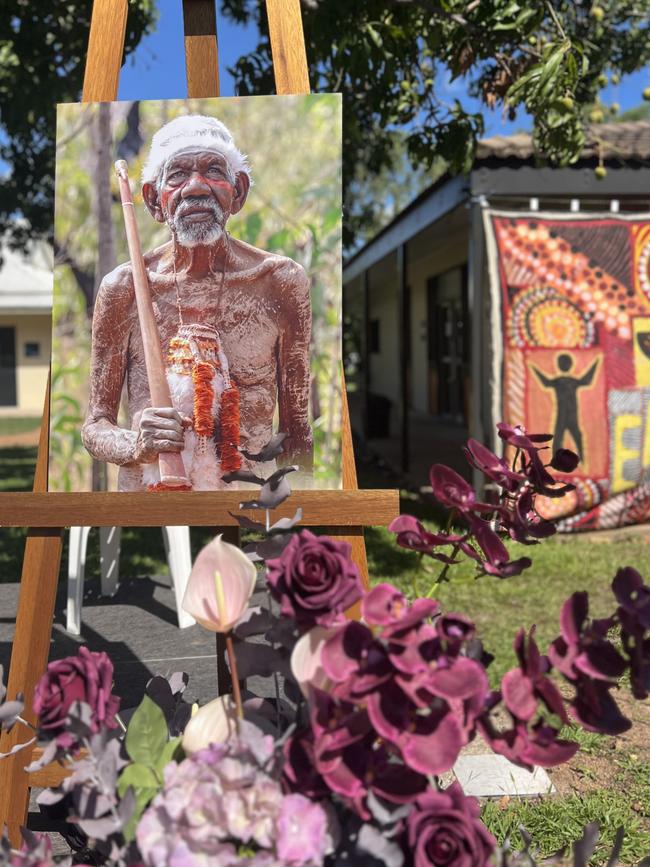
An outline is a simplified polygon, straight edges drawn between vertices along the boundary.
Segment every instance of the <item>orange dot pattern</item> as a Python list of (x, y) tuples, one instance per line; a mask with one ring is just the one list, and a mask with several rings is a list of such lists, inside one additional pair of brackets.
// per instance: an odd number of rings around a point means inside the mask
[(592, 316), (581, 310), (574, 304), (551, 288), (545, 287), (533, 287), (519, 292), (508, 314), (506, 327), (509, 343), (519, 348), (534, 347), (563, 348), (586, 348), (594, 344), (595, 329)]
[(501, 252), (507, 258), (531, 272), (535, 278), (535, 285), (551, 287), (559, 294), (576, 302), (596, 323), (600, 323), (608, 331), (627, 341), (632, 335), (631, 316), (647, 313), (647, 305), (641, 302), (634, 288), (629, 288), (601, 268), (587, 256), (561, 237), (548, 224), (527, 220), (503, 219), (495, 221), (498, 241)]

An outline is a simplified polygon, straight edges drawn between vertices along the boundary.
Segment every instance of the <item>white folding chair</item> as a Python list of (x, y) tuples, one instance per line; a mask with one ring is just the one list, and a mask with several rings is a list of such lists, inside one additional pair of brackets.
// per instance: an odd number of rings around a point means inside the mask
[[(180, 607), (192, 566), (189, 526), (166, 526), (162, 528), (167, 559), (173, 584), (176, 603), (179, 629), (193, 625), (196, 621)], [(79, 635), (81, 630), (81, 616), (85, 575), (86, 551), (90, 527), (71, 527), (69, 543), (67, 613), (66, 629), (70, 634)], [(119, 582), (119, 565), (121, 534), (121, 527), (101, 527), (100, 532), (100, 550), (101, 594), (107, 596), (115, 595)]]

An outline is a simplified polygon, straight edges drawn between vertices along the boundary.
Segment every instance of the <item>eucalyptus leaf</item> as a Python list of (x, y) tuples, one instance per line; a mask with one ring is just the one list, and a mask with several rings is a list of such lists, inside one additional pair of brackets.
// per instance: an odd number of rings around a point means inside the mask
[(587, 867), (596, 847), (600, 835), (598, 823), (592, 822), (585, 827), (582, 838), (573, 844), (574, 867)]
[(241, 482), (260, 485), (260, 486), (264, 484), (266, 480), (262, 477), (256, 475), (250, 471), (243, 470), (226, 473), (221, 477), (225, 482), (230, 483), (239, 481)]
[(266, 509), (275, 509), (285, 501), (291, 495), (291, 488), (286, 478), (282, 478), (268, 482), (262, 486), (259, 496), (259, 506)]
[(252, 676), (258, 676), (267, 677), (275, 673), (283, 673), (289, 671), (288, 655), (265, 644), (245, 643), (237, 642), (236, 649), (237, 666), (240, 678), (245, 679)]
[(238, 639), (245, 639), (245, 638), (266, 633), (277, 620), (267, 609), (260, 606), (252, 606), (247, 609), (235, 626), (233, 632)]
[(11, 700), (0, 704), (0, 727), (6, 731), (11, 731), (11, 730), (18, 720), (24, 709), (24, 701)]
[(237, 515), (233, 513), (229, 513), (243, 529), (247, 529), (255, 532), (266, 533), (266, 525), (260, 522), (256, 522), (244, 515)]
[(291, 534), (284, 535), (275, 535), (261, 541), (248, 544), (242, 549), (252, 562), (261, 562), (279, 557), (291, 540)]
[(404, 863), (404, 854), (400, 845), (386, 836), (379, 828), (370, 824), (363, 824), (358, 833), (357, 847), (362, 853), (366, 853), (372, 857), (376, 858), (378, 862), (386, 867), (401, 867)]
[(615, 867), (618, 863), (619, 858), (623, 845), (625, 834), (625, 828), (622, 826), (617, 829), (614, 843), (614, 847), (607, 863), (606, 867)]
[(287, 436), (287, 433), (276, 433), (271, 439), (258, 453), (252, 453), (242, 449), (242, 454), (249, 460), (256, 462), (264, 462), (272, 460), (282, 454), (283, 450), (283, 443)]

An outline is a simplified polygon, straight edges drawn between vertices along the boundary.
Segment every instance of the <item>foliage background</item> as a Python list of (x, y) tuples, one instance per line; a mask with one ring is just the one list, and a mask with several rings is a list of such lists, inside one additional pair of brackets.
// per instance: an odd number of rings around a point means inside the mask
[(168, 227), (155, 222), (143, 206), (138, 180), (152, 135), (162, 124), (180, 115), (194, 113), (216, 116), (230, 128), (238, 145), (249, 157), (255, 182), (243, 211), (228, 222), (230, 234), (263, 249), (287, 255), (304, 265), (310, 278), (313, 320), (311, 360), (312, 378), (310, 409), (314, 433), (315, 461), (314, 482), (317, 487), (339, 487), (341, 482), (341, 367), (341, 101), (338, 95), (322, 95), (161, 101), (58, 106), (55, 226), (55, 268), (53, 322), (53, 365), (50, 452), (50, 490), (87, 490), (102, 487), (102, 468), (93, 465), (80, 440), (80, 428), (87, 408), (91, 318), (94, 295), (104, 274), (129, 258), (113, 166), (116, 158), (128, 159), (142, 246), (145, 251), (168, 241)]
[[(56, 103), (77, 100), (80, 96), (88, 43), (92, 0), (48, 0), (44, 3), (25, 0), (0, 0), (0, 198), (0, 232), (12, 246), (23, 248), (31, 236), (51, 238), (54, 183), (54, 139)], [(125, 59), (132, 53), (143, 37), (155, 29), (158, 0), (130, 0), (125, 36)]]

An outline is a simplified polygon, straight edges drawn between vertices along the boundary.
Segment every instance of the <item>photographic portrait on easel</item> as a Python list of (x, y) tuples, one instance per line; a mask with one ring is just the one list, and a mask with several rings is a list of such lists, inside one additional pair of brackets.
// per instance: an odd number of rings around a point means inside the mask
[(341, 488), (341, 101), (338, 95), (301, 95), (59, 105), (58, 109), (55, 226), (55, 260), (49, 490), (225, 490), (247, 486), (231, 474), (264, 476), (293, 465), (292, 488)]

